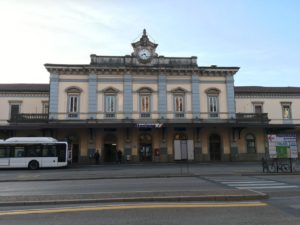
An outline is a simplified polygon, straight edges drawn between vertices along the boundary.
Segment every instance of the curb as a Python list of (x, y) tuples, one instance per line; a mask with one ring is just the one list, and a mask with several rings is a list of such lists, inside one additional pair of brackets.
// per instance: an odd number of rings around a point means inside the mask
[(186, 201), (190, 202), (195, 201), (244, 201), (265, 200), (270, 197), (266, 194), (257, 192), (256, 194), (252, 195), (217, 195), (195, 196), (179, 196), (157, 197), (144, 197), (110, 198), (88, 199), (59, 200), (54, 200), (24, 201), (4, 202), (0, 202), (0, 206), (24, 206), (45, 205), (49, 205), (72, 204), (95, 203), (116, 203), (120, 202), (124, 203), (131, 202), (182, 202)]
[(144, 176), (146, 175), (140, 176), (118, 176), (106, 177), (102, 176), (96, 177), (83, 177), (63, 178), (54, 178), (28, 179), (12, 179), (0, 180), (0, 184), (2, 182), (26, 182), (53, 181), (61, 181), (80, 180), (92, 180), (111, 179), (138, 179), (157, 178), (163, 178), (182, 177), (198, 177), (201, 175), (186, 174), (188, 175), (154, 175)]

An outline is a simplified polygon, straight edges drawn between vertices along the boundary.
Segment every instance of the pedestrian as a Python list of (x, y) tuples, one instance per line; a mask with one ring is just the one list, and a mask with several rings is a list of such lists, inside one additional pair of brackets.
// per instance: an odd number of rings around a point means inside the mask
[(99, 164), (100, 155), (98, 150), (97, 150), (94, 155), (95, 163), (98, 164)]
[(117, 152), (117, 162), (120, 163), (121, 163), (122, 159), (122, 151), (119, 149)]

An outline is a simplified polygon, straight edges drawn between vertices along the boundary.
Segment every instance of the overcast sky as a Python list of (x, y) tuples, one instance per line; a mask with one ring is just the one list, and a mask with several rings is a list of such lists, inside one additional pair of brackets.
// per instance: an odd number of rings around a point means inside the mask
[(157, 54), (167, 56), (181, 56), (185, 57), (198, 56), (198, 66), (237, 66), (241, 68), (235, 76), (235, 85), (278, 86), (300, 86), (300, 0), (190, 0), (151, 0), (147, 1), (135, 0), (41, 0), (0, 0), (0, 25), (1, 29), (0, 40), (0, 83), (49, 83), (49, 74), (44, 67), (44, 63), (73, 64), (90, 64), (90, 54), (124, 56), (132, 53), (131, 43), (140, 38), (145, 27), (149, 35), (158, 45)]

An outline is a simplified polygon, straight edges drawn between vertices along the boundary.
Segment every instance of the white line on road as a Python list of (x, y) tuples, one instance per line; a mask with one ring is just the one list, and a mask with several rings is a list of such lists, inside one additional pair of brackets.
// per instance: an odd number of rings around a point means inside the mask
[(284, 185), (280, 186), (268, 186), (252, 187), (253, 186), (249, 187), (250, 186), (246, 187), (235, 187), (238, 189), (278, 189), (293, 188), (297, 188), (300, 186), (294, 185)]
[(252, 183), (254, 184), (248, 183), (250, 184), (227, 184), (227, 186), (235, 187), (250, 186), (273, 186), (271, 185), (275, 186), (277, 185), (278, 186), (287, 185), (284, 183)]
[(225, 181), (220, 183), (227, 184), (231, 184), (240, 183), (238, 184), (245, 183), (243, 184), (252, 183), (275, 183), (278, 181), (231, 181), (227, 182), (229, 181)]

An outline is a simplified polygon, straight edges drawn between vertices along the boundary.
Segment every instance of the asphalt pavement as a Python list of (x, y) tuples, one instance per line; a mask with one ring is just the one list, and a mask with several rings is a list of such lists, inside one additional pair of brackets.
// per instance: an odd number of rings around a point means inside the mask
[[(0, 202), (0, 206), (21, 205), (52, 204), (87, 203), (108, 202), (130, 202), (163, 201), (167, 202), (178, 201), (236, 201), (259, 200), (268, 198), (268, 195), (257, 191), (247, 190), (238, 190), (234, 188), (219, 188), (203, 189), (187, 191), (160, 191), (130, 192), (109, 193), (75, 194), (58, 194), (33, 195), (20, 195), (4, 196), (1, 193), (1, 185), (10, 182), (14, 185), (18, 185), (18, 182), (41, 182), (83, 180), (97, 180), (128, 179), (128, 183), (132, 179), (162, 178), (179, 177), (195, 177), (236, 175), (240, 176), (247, 175), (266, 175), (262, 170), (262, 165), (258, 162), (230, 162), (226, 163), (169, 163), (163, 164), (159, 163), (135, 164), (118, 164), (84, 165), (72, 165), (68, 168), (52, 169), (44, 169), (33, 171), (21, 169), (0, 169), (0, 194), (1, 198)], [(292, 174), (299, 174), (297, 171)]]

